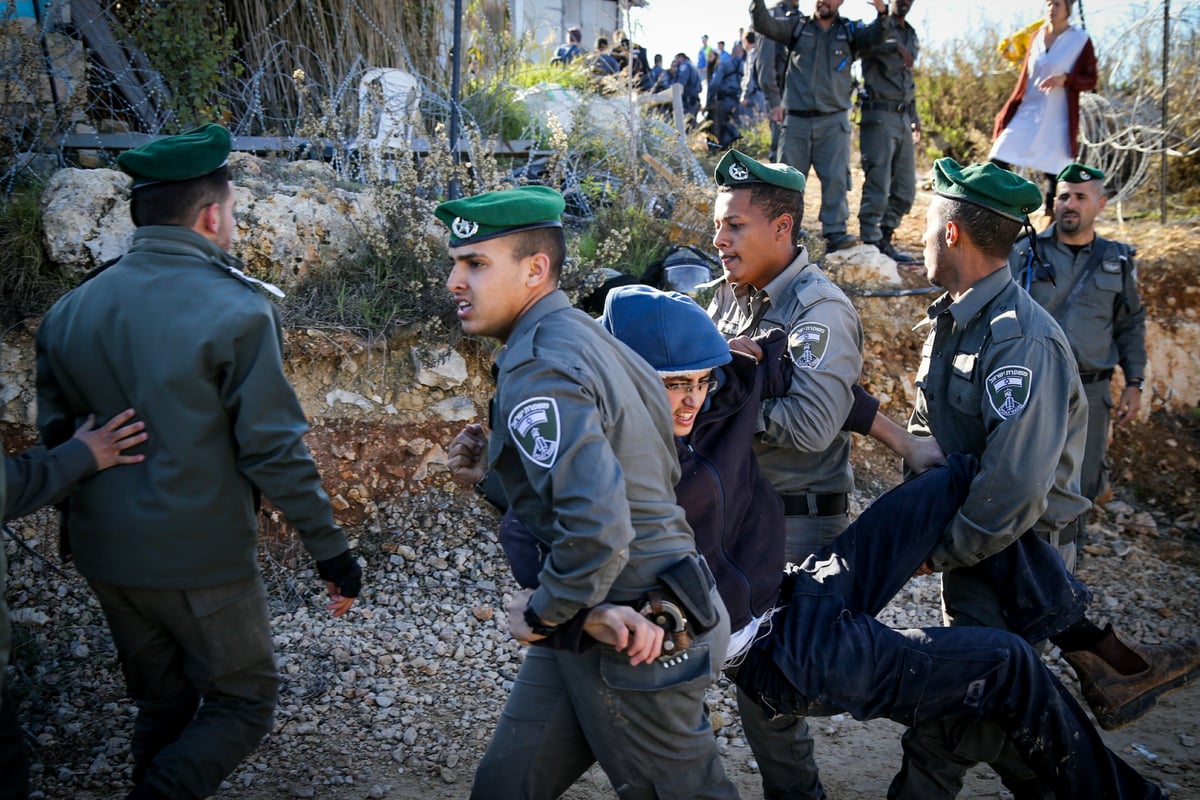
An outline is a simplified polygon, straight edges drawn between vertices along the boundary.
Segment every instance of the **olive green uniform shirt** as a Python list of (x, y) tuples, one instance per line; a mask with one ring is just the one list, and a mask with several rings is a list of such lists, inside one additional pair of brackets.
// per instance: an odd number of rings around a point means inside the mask
[(812, 17), (802, 14), (779, 18), (772, 15), (763, 0), (752, 0), (750, 11), (754, 30), (788, 48), (789, 58), (785, 81), (784, 106), (787, 110), (828, 114), (849, 110), (851, 103), (853, 79), (852, 62), (860, 49), (878, 42), (882, 35), (881, 17), (869, 24), (837, 17), (827, 31)]
[(38, 427), (48, 446), (66, 440), (91, 411), (101, 420), (133, 407), (145, 425), (150, 439), (130, 452), (146, 454), (145, 462), (103, 471), (84, 483), (68, 498), (66, 522), (76, 565), (87, 579), (135, 588), (190, 589), (217, 586), (248, 578), (258, 573), (256, 488), (282, 510), (315, 560), (329, 559), (348, 549), (303, 438), (308, 423), (282, 367), (282, 330), (274, 305), (234, 272), (241, 262), (195, 232), (177, 226), (146, 226), (136, 229), (128, 254), (63, 297), (47, 312), (37, 332)]
[[(1084, 374), (1111, 369), (1119, 364), (1126, 378), (1144, 378), (1147, 359), (1145, 344), (1145, 310), (1137, 290), (1136, 269), (1130, 249), (1098, 236), (1076, 253), (1056, 237), (1056, 223), (1038, 235), (1038, 253), (1054, 269), (1054, 282), (1047, 279), (1026, 281), (1030, 243), (1023, 237), (1014, 248), (1009, 261), (1015, 281), (1026, 288), (1039, 305), (1050, 310), (1063, 329), (1075, 355), (1079, 373)], [(1100, 249), (1101, 260), (1069, 307), (1062, 307), (1063, 300), (1071, 293), (1093, 252)]]
[(1007, 269), (1000, 269), (977, 282), (956, 301), (946, 293), (929, 308), (927, 321), (933, 325), (924, 345), (917, 380), (918, 397), (908, 428), (916, 435), (933, 435), (945, 453), (964, 452), (978, 457), (981, 466), (965, 502), (930, 559), (937, 571), (973, 565), (1007, 546), (1030, 528), (1057, 545), (1057, 532), (1090, 505), (1078, 492), (1088, 408), (1067, 339), (1049, 314), (1016, 285)]
[(822, 494), (845, 493), (854, 489), (850, 461), (850, 433), (841, 429), (853, 404), (852, 387), (858, 382), (862, 367), (862, 327), (850, 299), (814, 264), (809, 262), (807, 251), (801, 247), (794, 261), (759, 292), (749, 285), (734, 285), (723, 279), (718, 285), (708, 313), (727, 340), (740, 335), (756, 336), (779, 328), (787, 332), (794, 368), (788, 393), (784, 397), (767, 399), (761, 403), (759, 433), (755, 446), (761, 470), (780, 494)]
[(557, 625), (570, 619), (578, 610), (607, 601), (631, 603), (659, 584), (658, 574), (696, 551), (692, 532), (673, 492), (681, 472), (675, 452), (671, 414), (662, 380), (640, 356), (606, 332), (590, 316), (572, 307), (560, 290), (544, 297), (522, 315), (495, 360), (496, 387), (488, 452), (489, 468), (498, 475), (513, 512), (549, 550), (530, 606), (546, 621)]

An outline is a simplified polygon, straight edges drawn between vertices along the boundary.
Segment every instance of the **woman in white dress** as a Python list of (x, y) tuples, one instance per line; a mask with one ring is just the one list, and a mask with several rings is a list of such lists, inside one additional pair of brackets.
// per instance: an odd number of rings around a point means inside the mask
[(1077, 156), (1078, 148), (1079, 92), (1093, 90), (1098, 82), (1096, 58), (1090, 38), (1084, 30), (1071, 25), (1069, 21), (1073, 0), (1046, 0), (1046, 21), (1032, 37), (1016, 87), (995, 121), (994, 143), (988, 158), (1003, 167), (1018, 166), (1042, 172), (1047, 177), (1046, 214), (1052, 214), (1056, 175)]

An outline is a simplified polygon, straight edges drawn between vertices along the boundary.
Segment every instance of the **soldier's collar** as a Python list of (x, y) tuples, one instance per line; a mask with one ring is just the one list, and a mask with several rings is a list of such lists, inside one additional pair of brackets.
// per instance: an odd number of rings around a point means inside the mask
[(979, 280), (950, 305), (949, 309), (957, 324), (961, 326), (965, 325), (996, 297), (1004, 289), (1013, 282), (1011, 271), (1007, 268), (999, 269)]

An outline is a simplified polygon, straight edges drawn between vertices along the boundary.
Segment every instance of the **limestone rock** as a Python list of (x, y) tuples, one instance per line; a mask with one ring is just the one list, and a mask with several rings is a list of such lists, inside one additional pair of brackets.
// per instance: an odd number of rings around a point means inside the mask
[(416, 368), (416, 379), (421, 385), (446, 389), (460, 386), (467, 380), (468, 374), (465, 359), (456, 351), (451, 349), (430, 353), (424, 352), (417, 348), (412, 348), (411, 352)]
[(873, 246), (863, 244), (843, 250), (825, 254), (822, 263), (824, 269), (838, 284), (852, 284), (864, 286), (900, 286), (901, 282), (896, 263)]
[(43, 222), (48, 256), (50, 260), (79, 273), (84, 273), (107, 261), (120, 256), (127, 250), (134, 228), (130, 218), (128, 194), (131, 181), (123, 172), (105, 169), (89, 170), (68, 168), (54, 174), (45, 187), (42, 198)]

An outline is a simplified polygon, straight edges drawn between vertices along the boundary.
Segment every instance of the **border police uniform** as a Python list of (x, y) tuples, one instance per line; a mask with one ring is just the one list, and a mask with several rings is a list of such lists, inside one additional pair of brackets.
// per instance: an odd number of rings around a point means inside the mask
[[(529, 609), (550, 624), (566, 623), (581, 609), (604, 602), (640, 605), (648, 592), (662, 588), (661, 575), (683, 562), (701, 564), (684, 513), (675, 502), (673, 487), (679, 476), (669, 408), (660, 378), (644, 361), (556, 291), (542, 298), (520, 316), (495, 360), (496, 387), (488, 452), (489, 470), (499, 477), (511, 509), (548, 551)], [(704, 692), (719, 673), (729, 636), (728, 617), (712, 582), (705, 593), (714, 626), (696, 635), (684, 659), (631, 666), (629, 656), (604, 645), (580, 653), (535, 646), (528, 651), (491, 742), (476, 772), (472, 798), (557, 797), (595, 760), (620, 792), (631, 797), (732, 798), (737, 792), (724, 774), (704, 707)], [(450, 226), (452, 247), (527, 228), (557, 223), (563, 207), (561, 196), (547, 208), (544, 187), (524, 187), (441, 204), (436, 213)]]
[[(134, 406), (150, 432), (144, 462), (102, 472), (70, 495), (64, 517), (75, 563), (96, 594), (111, 629), (130, 693), (138, 706), (132, 742), (135, 782), (171, 798), (207, 798), (271, 728), (278, 687), (265, 592), (256, 560), (257, 500), (260, 490), (281, 508), (318, 564), (348, 561), (359, 575), (303, 440), (308, 422), (283, 371), (281, 326), (275, 307), (239, 273), (240, 262), (204, 236), (178, 224), (138, 226), (128, 254), (60, 299), (46, 314), (37, 333), (38, 428), (49, 446), (66, 439), (92, 410), (102, 419)], [(135, 176), (135, 188), (203, 177), (222, 167), (231, 143), (226, 129), (210, 125), (176, 137), (167, 137), (121, 155), (117, 163)]]
[[(761, 470), (784, 500), (787, 536), (786, 560), (797, 563), (838, 536), (848, 526), (848, 493), (854, 488), (850, 461), (850, 433), (842, 428), (853, 405), (853, 388), (862, 372), (862, 330), (858, 315), (847, 297), (809, 258), (802, 246), (792, 263), (760, 290), (721, 279), (707, 311), (726, 340), (742, 335), (756, 336), (776, 330), (785, 330), (794, 367), (787, 395), (762, 401), (754, 448)], [(743, 703), (743, 721), (756, 754), (766, 789), (783, 792), (787, 786), (797, 796), (818, 798), (823, 796), (812, 759), (812, 738), (802, 717), (782, 717), (769, 721)], [(717, 185), (735, 187), (766, 183), (803, 193), (804, 177), (786, 165), (763, 165), (737, 151), (728, 151), (716, 168)]]
[[(930, 306), (925, 324), (930, 324), (916, 381), (918, 394), (909, 429), (918, 435), (933, 435), (945, 453), (968, 453), (980, 459), (980, 470), (965, 503), (929, 562), (942, 573), (944, 612), (951, 624), (1009, 628), (995, 592), (977, 572), (977, 563), (1007, 547), (1029, 530), (1060, 548), (1069, 568), (1074, 560), (1074, 520), (1088, 505), (1079, 493), (1079, 471), (1086, 426), (1086, 403), (1068, 342), (1056, 322), (1016, 284), (1007, 268), (986, 275), (956, 300), (947, 293)], [(907, 798), (954, 797), (968, 764), (983, 759), (1006, 771), (999, 762), (1004, 733), (986, 724), (927, 723), (910, 729), (904, 736), (905, 762), (888, 796)], [(975, 204), (1015, 220), (1042, 202), (1036, 186), (990, 164), (960, 168), (952, 159), (942, 159), (935, 163), (935, 191), (941, 196)], [(1032, 777), (1016, 762), (1008, 771), (1016, 781)]]
[[(1110, 382), (1114, 367), (1120, 364), (1127, 386), (1140, 386), (1144, 378), (1147, 360), (1145, 344), (1145, 310), (1138, 292), (1133, 250), (1130, 246), (1098, 236), (1080, 248), (1073, 248), (1058, 240), (1056, 222), (1037, 236), (1037, 252), (1050, 271), (1032, 261), (1029, 238), (1018, 240), (1009, 261), (1015, 280), (1058, 321), (1070, 342), (1087, 398), (1088, 429), (1080, 483), (1082, 496), (1092, 501), (1102, 493), (1108, 481), (1107, 444), (1113, 404)], [(1058, 175), (1058, 181), (1081, 183), (1091, 179), (1104, 181), (1103, 172), (1072, 163)], [(1081, 533), (1087, 517), (1080, 520)]]
[(911, 55), (914, 62), (919, 57), (920, 43), (915, 30), (905, 21), (889, 15), (884, 22), (884, 41), (866, 48), (861, 55), (865, 95), (861, 101), (860, 148), (864, 179), (859, 215), (860, 237), (864, 243), (880, 245), (886, 254), (894, 258), (897, 251), (887, 252), (893, 232), (912, 207), (916, 192), (914, 131), (920, 123), (915, 103), (915, 85), (912, 68), (906, 67), (897, 46), (903, 46)]
[(883, 30), (879, 19), (868, 25), (838, 16), (827, 30), (812, 17), (802, 14), (781, 18), (773, 17), (763, 0), (753, 0), (750, 9), (754, 30), (788, 48), (789, 56), (784, 97), (786, 116), (782, 133), (781, 160), (805, 175), (813, 167), (821, 182), (822, 203), (819, 215), (822, 235), (828, 238), (832, 249), (849, 246), (854, 240), (845, 232), (849, 211), (847, 196), (850, 186), (850, 155), (851, 133), (849, 114), (853, 79), (851, 65), (860, 50), (880, 40)]

